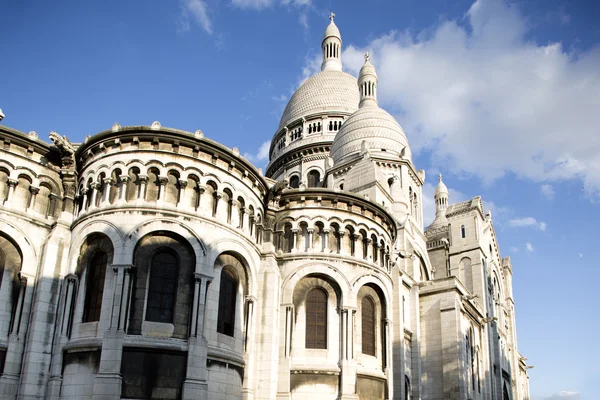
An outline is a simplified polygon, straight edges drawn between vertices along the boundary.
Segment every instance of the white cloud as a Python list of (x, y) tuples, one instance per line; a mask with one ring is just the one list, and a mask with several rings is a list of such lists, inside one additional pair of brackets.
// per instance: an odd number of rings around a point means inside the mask
[(529, 242), (526, 242), (525, 245), (527, 251), (532, 252), (534, 251), (533, 245)]
[(519, 252), (519, 248), (514, 246), (512, 246), (511, 245), (510, 250), (513, 253), (517, 253)]
[(553, 199), (555, 195), (555, 192), (553, 186), (548, 184), (545, 184), (541, 185), (540, 189), (543, 195), (548, 199)]
[(185, 32), (190, 30), (190, 16), (209, 34), (213, 34), (212, 23), (208, 11), (208, 6), (204, 0), (181, 0), (181, 16), (179, 22), (178, 32)]
[(278, 96), (272, 96), (272, 100), (279, 102), (286, 102), (288, 98), (288, 96), (282, 94)]
[(245, 9), (251, 8), (259, 10), (270, 6), (275, 2), (272, 0), (232, 0), (232, 4), (237, 7), (244, 9)]
[(581, 399), (581, 396), (580, 392), (574, 391), (566, 391), (564, 390), (551, 396), (542, 398), (541, 400), (577, 400)]
[(533, 227), (538, 229), (542, 231), (546, 230), (547, 225), (545, 222), (541, 221), (538, 222), (535, 218), (531, 217), (527, 217), (523, 218), (519, 218), (508, 220), (508, 227)]
[(257, 152), (258, 153), (253, 154), (249, 153), (244, 153), (244, 155), (243, 156), (249, 160), (254, 163), (259, 162), (263, 162), (267, 160), (268, 160), (271, 141), (269, 140), (264, 142), (263, 142), (260, 146)]
[(583, 253), (578, 253), (578, 255), (580, 259), (583, 258)]
[(394, 31), (373, 40), (364, 47), (347, 46), (343, 54), (344, 66), (356, 75), (363, 62), (362, 56), (368, 48), (378, 72), (380, 104), (394, 114), (407, 133), (413, 151), (431, 151), (433, 166), (454, 165), (456, 173), (472, 174), (490, 182), (509, 173), (535, 181), (554, 182), (567, 179), (582, 179), (587, 195), (600, 197), (600, 137), (597, 133), (600, 119), (600, 46), (582, 52), (572, 53), (565, 51), (560, 42), (539, 45), (527, 38), (528, 24), (515, 5), (493, 0), (476, 0), (466, 14), (464, 19), (443, 21), (434, 27), (420, 32)]

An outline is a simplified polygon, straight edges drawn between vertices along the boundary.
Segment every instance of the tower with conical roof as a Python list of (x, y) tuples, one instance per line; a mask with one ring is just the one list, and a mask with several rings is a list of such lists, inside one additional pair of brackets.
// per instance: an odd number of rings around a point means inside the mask
[(335, 14), (332, 12), (329, 17), (330, 23), (326, 29), (322, 43), (322, 49), (323, 59), (321, 67), (321, 71), (332, 70), (342, 71), (342, 66), (341, 59), (342, 41), (340, 32), (334, 21)]

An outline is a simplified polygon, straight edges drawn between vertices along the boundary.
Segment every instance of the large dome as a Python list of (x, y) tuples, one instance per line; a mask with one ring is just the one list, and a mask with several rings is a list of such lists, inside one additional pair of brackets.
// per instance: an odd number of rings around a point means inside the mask
[(346, 120), (334, 139), (331, 150), (331, 156), (335, 165), (361, 152), (363, 140), (370, 153), (387, 157), (411, 159), (410, 149), (405, 133), (394, 117), (376, 105), (361, 107)]
[(279, 125), (278, 132), (291, 122), (303, 117), (322, 112), (332, 113), (333, 112), (339, 112), (347, 115), (352, 113), (357, 110), (359, 102), (359, 94), (357, 80), (355, 77), (342, 71), (334, 70), (326, 70), (318, 73), (307, 80), (299, 87), (289, 101), (285, 109)]

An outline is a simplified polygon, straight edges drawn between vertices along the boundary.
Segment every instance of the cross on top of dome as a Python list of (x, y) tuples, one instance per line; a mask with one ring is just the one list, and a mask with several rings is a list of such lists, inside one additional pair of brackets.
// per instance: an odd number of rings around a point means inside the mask
[(330, 12), (329, 17), (330, 21), (333, 22), (334, 20), (335, 14), (334, 12)]

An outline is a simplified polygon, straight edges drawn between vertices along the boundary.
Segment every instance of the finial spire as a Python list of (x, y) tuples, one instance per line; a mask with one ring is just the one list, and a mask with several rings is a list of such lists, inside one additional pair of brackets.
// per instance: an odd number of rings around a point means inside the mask
[(329, 17), (330, 22), (325, 31), (324, 37), (322, 42), (323, 60), (321, 67), (321, 71), (330, 70), (335, 70), (342, 71), (341, 55), (342, 43), (340, 31), (334, 22), (335, 13), (330, 12)]
[(360, 100), (359, 107), (368, 106), (377, 106), (377, 101), (376, 90), (378, 82), (377, 74), (375, 68), (370, 61), (370, 53), (366, 52), (364, 56), (365, 61), (359, 73), (358, 82), (360, 94)]
[(438, 181), (441, 182), (442, 182), (442, 176), (441, 172), (438, 176)]

